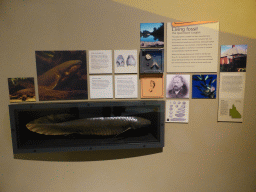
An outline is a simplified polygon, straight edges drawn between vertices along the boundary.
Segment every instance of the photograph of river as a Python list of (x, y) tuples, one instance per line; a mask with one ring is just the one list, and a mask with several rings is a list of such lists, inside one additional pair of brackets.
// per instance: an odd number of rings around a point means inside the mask
[(161, 48), (164, 47), (164, 23), (141, 23), (140, 26), (140, 45), (142, 48), (153, 47)]

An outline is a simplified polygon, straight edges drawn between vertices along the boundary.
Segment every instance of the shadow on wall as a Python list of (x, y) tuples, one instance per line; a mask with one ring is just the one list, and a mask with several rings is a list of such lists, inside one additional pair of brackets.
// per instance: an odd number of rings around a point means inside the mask
[(94, 151), (83, 151), (67, 152), (45, 153), (34, 153), (14, 154), (14, 159), (29, 160), (51, 161), (95, 161), (112, 160), (129, 158), (134, 157), (143, 156), (153, 154), (160, 153), (164, 150), (161, 148), (153, 148), (151, 149), (126, 149), (116, 150)]

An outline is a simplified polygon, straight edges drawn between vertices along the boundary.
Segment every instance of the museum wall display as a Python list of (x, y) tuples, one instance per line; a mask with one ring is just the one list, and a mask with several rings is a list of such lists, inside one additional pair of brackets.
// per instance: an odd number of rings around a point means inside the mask
[(159, 191), (167, 192), (172, 191), (255, 191), (255, 110), (256, 106), (255, 87), (256, 56), (255, 25), (252, 21), (256, 13), (252, 1), (246, 1), (185, 1), (146, 0), (136, 1), (117, 0), (73, 1), (25, 1), (4, 1), (0, 2), (2, 31), (0, 91), (2, 109), (0, 113), (0, 191), (64, 191), (146, 191), (150, 192)]

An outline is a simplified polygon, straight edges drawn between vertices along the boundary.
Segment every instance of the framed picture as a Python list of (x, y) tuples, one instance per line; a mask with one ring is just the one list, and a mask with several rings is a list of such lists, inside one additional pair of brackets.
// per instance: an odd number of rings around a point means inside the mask
[(163, 75), (161, 74), (156, 74), (154, 75), (141, 75), (141, 79), (140, 77), (141, 83), (141, 98), (163, 98), (164, 96), (164, 82)]
[(141, 23), (140, 26), (140, 46), (143, 48), (157, 48), (164, 47), (164, 23)]
[(149, 73), (163, 73), (164, 71), (164, 49), (141, 49), (140, 56), (140, 74)]
[(190, 75), (185, 75), (173, 74), (169, 74), (167, 75), (166, 90), (166, 98), (189, 98), (189, 94), (190, 90), (189, 88), (190, 84)]
[(192, 99), (216, 99), (217, 83), (217, 75), (211, 74), (206, 74), (202, 75), (193, 75), (192, 78)]
[(84, 99), (88, 99), (87, 84), (87, 72), (86, 55), (86, 51), (35, 51), (36, 58), (37, 76), (39, 99), (40, 101), (55, 100), (69, 100)]
[(137, 63), (138, 63), (137, 58), (137, 50), (115, 50), (114, 53), (114, 59), (115, 73), (137, 73), (138, 69), (137, 71), (138, 66)]
[(23, 102), (35, 102), (36, 100), (35, 92), (34, 79), (33, 77), (25, 77), (21, 78), (8, 78), (9, 91), (10, 103)]

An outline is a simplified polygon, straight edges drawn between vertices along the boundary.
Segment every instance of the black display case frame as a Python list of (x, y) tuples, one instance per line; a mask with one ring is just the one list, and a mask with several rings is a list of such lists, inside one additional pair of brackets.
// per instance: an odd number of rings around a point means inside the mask
[[(164, 147), (164, 126), (165, 102), (157, 100), (148, 100), (146, 101), (138, 100), (136, 101), (121, 101), (93, 102), (52, 103), (19, 104), (9, 105), (10, 122), (11, 128), (13, 151), (14, 154), (23, 153), (36, 153), (49, 152), (72, 151), (86, 151), (103, 150), (126, 149), (156, 148), (160, 148)], [(79, 119), (95, 117), (135, 116), (144, 118), (151, 121), (150, 125), (141, 129), (129, 130), (117, 135), (105, 136), (86, 135), (74, 134), (57, 136), (51, 135), (44, 135), (33, 132), (27, 129), (26, 124), (38, 118), (53, 114), (60, 114), (63, 113), (74, 114)]]

